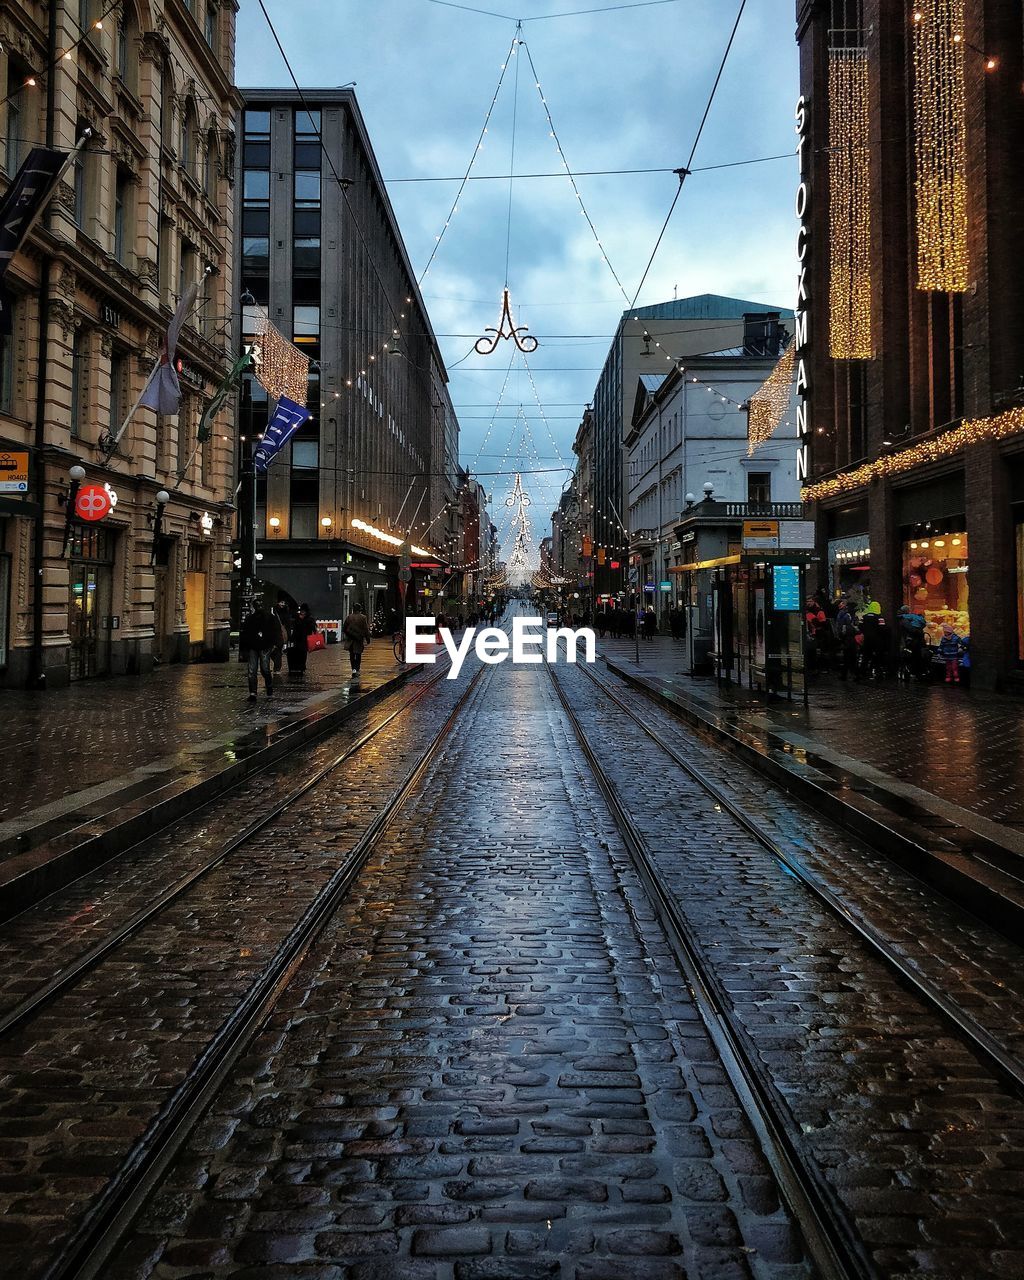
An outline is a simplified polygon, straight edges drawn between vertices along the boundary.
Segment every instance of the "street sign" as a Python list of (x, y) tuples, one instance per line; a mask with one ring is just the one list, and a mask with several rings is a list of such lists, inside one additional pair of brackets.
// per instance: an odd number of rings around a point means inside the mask
[(28, 451), (5, 451), (0, 453), (0, 493), (25, 493), (28, 489), (29, 457)]
[(779, 523), (779, 540), (778, 545), (780, 549), (813, 549), (815, 545), (815, 522), (811, 520), (784, 520)]
[(742, 545), (745, 550), (760, 550), (777, 549), (779, 545), (779, 520), (744, 520), (742, 528)]
[(412, 579), (412, 571), (408, 568), (404, 567), (399, 569), (398, 577), (400, 582), (407, 583)]
[(106, 517), (112, 509), (113, 505), (109, 491), (103, 485), (83, 485), (79, 490), (75, 503), (75, 514), (81, 520), (88, 522), (96, 522)]
[(639, 567), (634, 565), (629, 568), (629, 585), (632, 587), (637, 587), (639, 580)]
[(659, 588), (661, 592), (668, 593), (672, 591), (672, 584), (671, 580), (661, 580), (659, 584)]
[(775, 611), (798, 611), (800, 607), (800, 571), (798, 566), (777, 564), (772, 569), (773, 592), (773, 603)]

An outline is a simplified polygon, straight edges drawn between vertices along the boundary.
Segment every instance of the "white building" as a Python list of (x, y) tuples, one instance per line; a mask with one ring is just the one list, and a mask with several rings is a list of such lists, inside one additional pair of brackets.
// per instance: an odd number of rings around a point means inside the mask
[(659, 615), (676, 601), (671, 569), (687, 558), (677, 543), (675, 529), (689, 493), (701, 500), (710, 484), (717, 502), (763, 504), (799, 501), (800, 489), (796, 475), (796, 424), (794, 400), (773, 437), (748, 456), (746, 404), (770, 374), (789, 337), (779, 318), (753, 315), (745, 345), (686, 359), (685, 370), (677, 367), (667, 374), (642, 374), (638, 383), (632, 426), (626, 438), (630, 574), (641, 607), (654, 606)]

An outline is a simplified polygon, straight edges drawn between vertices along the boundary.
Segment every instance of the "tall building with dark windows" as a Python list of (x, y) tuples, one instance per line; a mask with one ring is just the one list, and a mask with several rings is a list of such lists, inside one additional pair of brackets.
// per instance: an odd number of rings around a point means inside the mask
[[(239, 255), (242, 293), (267, 309), (272, 323), (312, 359), (307, 403), (313, 415), (258, 481), (256, 523), (260, 578), (297, 602), (306, 602), (320, 619), (342, 618), (358, 599), (372, 616), (397, 604), (401, 542), (409, 544), (413, 571), (408, 607), (417, 612), (416, 595), (432, 598), (446, 578), (457, 483), (458, 426), (447, 388), (447, 374), (354, 93), (349, 89), (303, 91), (244, 89), (239, 154)], [(242, 389), (241, 448), (252, 450), (273, 408), (254, 380)]]
[(795, 118), (802, 163), (799, 197), (800, 296), (796, 335), (805, 499), (815, 502), (823, 576), (834, 593), (871, 593), (890, 619), (902, 604), (924, 617), (929, 641), (939, 641), (945, 624), (969, 639), (973, 683), (1024, 687), (1024, 274), (1024, 183), (1018, 156), (1024, 129), (1024, 15), (1021, 5), (998, 0), (926, 0), (901, 6), (884, 0), (797, 0), (801, 95)]

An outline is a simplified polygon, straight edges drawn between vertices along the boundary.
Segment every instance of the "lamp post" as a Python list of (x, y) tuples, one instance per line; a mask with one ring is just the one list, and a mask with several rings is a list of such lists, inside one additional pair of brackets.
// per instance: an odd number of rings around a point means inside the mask
[(162, 533), (162, 521), (165, 508), (171, 499), (168, 490), (162, 489), (156, 493), (156, 509), (153, 518), (153, 535), (150, 561), (151, 567), (156, 565), (160, 537)]
[(65, 524), (62, 546), (61, 559), (66, 555), (70, 538), (77, 497), (82, 482), (86, 477), (85, 468), (79, 464), (74, 464), (69, 471), (70, 484), (67, 491), (61, 499), (65, 506)]

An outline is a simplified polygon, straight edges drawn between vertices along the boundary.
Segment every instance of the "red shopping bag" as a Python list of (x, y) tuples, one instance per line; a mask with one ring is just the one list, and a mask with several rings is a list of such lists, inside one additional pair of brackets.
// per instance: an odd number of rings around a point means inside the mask
[(317, 631), (307, 637), (307, 648), (309, 652), (326, 649), (326, 638), (324, 633)]

